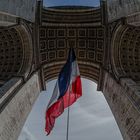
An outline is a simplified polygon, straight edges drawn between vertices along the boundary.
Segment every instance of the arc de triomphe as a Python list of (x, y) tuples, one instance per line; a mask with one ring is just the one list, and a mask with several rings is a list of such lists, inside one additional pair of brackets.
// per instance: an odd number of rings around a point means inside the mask
[(63, 6), (47, 8), (43, 7), (42, 1), (30, 0), (29, 2), (16, 0), (1, 0), (0, 5), (0, 140), (16, 140), (32, 107), (40, 92), (45, 89), (46, 82), (55, 78), (56, 78), (67, 57), (68, 51), (71, 46), (75, 49), (82, 77), (93, 80), (98, 86), (98, 90), (102, 91), (113, 113), (122, 134), (124, 140), (140, 140), (140, 0), (101, 0), (100, 7), (72, 6)]

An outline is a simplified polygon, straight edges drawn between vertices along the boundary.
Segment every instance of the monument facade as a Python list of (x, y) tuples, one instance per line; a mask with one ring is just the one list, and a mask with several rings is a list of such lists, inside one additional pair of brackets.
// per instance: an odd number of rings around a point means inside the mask
[[(101, 0), (100, 7), (74, 6), (43, 7), (42, 1), (33, 0), (29, 2), (17, 1), (13, 4), (6, 0), (2, 0), (0, 8), (0, 140), (16, 140), (31, 110), (33, 105), (41, 91), (46, 89), (46, 83), (51, 80), (57, 77), (59, 72), (66, 60), (69, 48), (73, 47), (75, 51), (80, 69), (81, 76), (91, 80), (97, 83), (97, 90), (102, 91), (113, 113), (122, 134), (124, 140), (140, 140), (140, 4), (139, 0), (132, 0), (131, 2), (128, 0)], [(30, 14), (26, 14), (28, 10)], [(9, 5), (14, 6), (9, 8)], [(16, 9), (13, 7), (16, 5)]]

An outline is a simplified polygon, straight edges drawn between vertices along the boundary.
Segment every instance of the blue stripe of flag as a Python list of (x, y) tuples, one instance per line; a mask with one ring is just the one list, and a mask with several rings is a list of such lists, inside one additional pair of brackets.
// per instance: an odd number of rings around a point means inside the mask
[(70, 48), (68, 58), (66, 63), (62, 69), (59, 75), (58, 80), (59, 90), (60, 94), (58, 99), (62, 97), (66, 92), (70, 84), (70, 80), (72, 69), (72, 61), (73, 63), (76, 59), (75, 52), (74, 54), (74, 49), (72, 48)]

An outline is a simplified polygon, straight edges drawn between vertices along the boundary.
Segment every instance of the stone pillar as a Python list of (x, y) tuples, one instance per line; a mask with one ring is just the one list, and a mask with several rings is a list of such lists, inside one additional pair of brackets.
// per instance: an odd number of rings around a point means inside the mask
[[(12, 89), (10, 88), (6, 91), (5, 95), (2, 96), (2, 98), (0, 98), (0, 105), (2, 106), (0, 109), (0, 140), (17, 140), (18, 137), (23, 126), (25, 122), (27, 117), (31, 110), (33, 105), (37, 98), (40, 92), (40, 86), (38, 73), (34, 73), (31, 78), (25, 83), (20, 85), (21, 81), (20, 77), (17, 81), (16, 81), (14, 85), (11, 82), (12, 86), (11, 84)], [(12, 88), (15, 87), (14, 89)], [(2, 93), (2, 90), (1, 91)]]
[(103, 91), (105, 97), (113, 113), (121, 132), (124, 139), (125, 140), (139, 140), (140, 136), (140, 95), (140, 87), (139, 83), (136, 83), (132, 80), (128, 78), (124, 78), (120, 79), (120, 81), (118, 84), (117, 82), (109, 73), (105, 72), (104, 76)]

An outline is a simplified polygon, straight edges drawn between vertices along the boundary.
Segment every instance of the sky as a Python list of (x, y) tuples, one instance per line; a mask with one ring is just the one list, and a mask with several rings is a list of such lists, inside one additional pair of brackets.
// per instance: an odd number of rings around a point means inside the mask
[(87, 6), (91, 6), (96, 7), (94, 6), (99, 6), (99, 2), (100, 4), (99, 0), (44, 0), (44, 6), (48, 7), (55, 6), (70, 5), (76, 5)]
[[(69, 136), (69, 140), (123, 140), (115, 120), (107, 103), (102, 93), (96, 91), (97, 88), (95, 83), (89, 80), (83, 79), (82, 78), (82, 83), (83, 95), (79, 100), (70, 107), (70, 123)], [(52, 94), (55, 83), (55, 80), (48, 82), (47, 85), (47, 90), (40, 93), (40, 95), (35, 103), (31, 112), (24, 126), (18, 139), (19, 140), (66, 140), (66, 132), (67, 112), (67, 108), (64, 112), (60, 117), (56, 119), (55, 127), (54, 128), (52, 132), (49, 136), (46, 136), (46, 134), (44, 130), (45, 124), (45, 115), (46, 107)], [(100, 1), (96, 0), (44, 0), (44, 6), (49, 7), (53, 6), (72, 5), (94, 6), (98, 6)]]
[[(102, 93), (96, 91), (96, 84), (90, 80), (82, 79), (82, 82), (83, 96), (78, 99), (70, 108), (70, 119), (69, 140), (123, 140), (121, 136), (120, 132), (116, 123), (109, 107)], [(66, 136), (67, 108), (64, 112), (60, 117), (56, 119), (56, 122), (54, 128), (49, 136), (46, 136), (46, 134), (44, 130), (45, 124), (45, 113), (46, 107), (53, 91), (54, 86), (55, 84), (55, 80), (48, 83), (47, 84), (47, 91), (44, 91), (40, 93), (40, 95), (35, 103), (31, 112), (23, 128), (19, 138), (18, 140), (66, 140)]]

